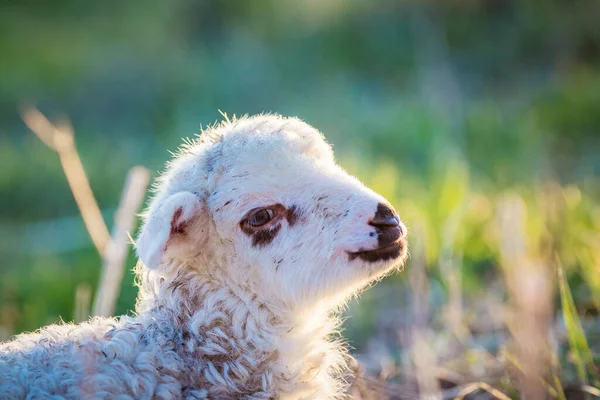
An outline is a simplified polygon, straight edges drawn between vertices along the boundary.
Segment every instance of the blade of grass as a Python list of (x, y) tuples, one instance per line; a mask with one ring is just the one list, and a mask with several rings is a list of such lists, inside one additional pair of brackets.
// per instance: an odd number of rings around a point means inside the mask
[(563, 271), (562, 265), (557, 257), (558, 277), (562, 311), (569, 342), (570, 346), (576, 366), (578, 377), (581, 383), (588, 384), (588, 374), (586, 365), (593, 365), (593, 358), (578, 314), (575, 305), (569, 285)]
[(559, 378), (555, 375), (553, 375), (553, 379), (557, 390), (557, 395), (559, 400), (567, 400), (565, 393)]

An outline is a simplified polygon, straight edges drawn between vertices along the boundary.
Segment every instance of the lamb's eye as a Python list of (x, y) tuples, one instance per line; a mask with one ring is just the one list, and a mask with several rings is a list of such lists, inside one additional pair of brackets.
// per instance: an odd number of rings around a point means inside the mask
[(274, 216), (274, 211), (270, 209), (261, 209), (251, 215), (248, 219), (248, 223), (250, 226), (257, 227), (263, 226), (272, 220)]

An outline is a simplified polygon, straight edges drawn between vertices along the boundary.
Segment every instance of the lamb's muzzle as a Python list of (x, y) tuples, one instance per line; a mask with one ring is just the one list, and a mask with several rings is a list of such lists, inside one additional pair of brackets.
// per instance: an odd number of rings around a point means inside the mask
[(406, 257), (407, 246), (405, 237), (406, 235), (406, 229), (400, 220), (395, 210), (389, 205), (380, 202), (373, 217), (369, 220), (368, 225), (374, 227), (377, 235), (378, 247), (370, 250), (349, 251), (349, 260), (352, 261), (358, 258), (364, 261), (371, 263), (396, 259), (400, 259)]

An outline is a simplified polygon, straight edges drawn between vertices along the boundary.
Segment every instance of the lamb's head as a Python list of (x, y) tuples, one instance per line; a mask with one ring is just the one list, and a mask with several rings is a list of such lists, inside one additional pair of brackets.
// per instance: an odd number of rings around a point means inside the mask
[(294, 308), (311, 307), (318, 303), (333, 306), (403, 262), (406, 255), (406, 230), (395, 211), (384, 198), (366, 187), (335, 164), (330, 147), (318, 131), (298, 119), (273, 116), (258, 116), (224, 123), (207, 130), (197, 140), (188, 143), (170, 165), (158, 185), (156, 194), (137, 242), (138, 254), (145, 265), (159, 273), (185, 265), (206, 274), (218, 270), (238, 285), (247, 288), (265, 300)]

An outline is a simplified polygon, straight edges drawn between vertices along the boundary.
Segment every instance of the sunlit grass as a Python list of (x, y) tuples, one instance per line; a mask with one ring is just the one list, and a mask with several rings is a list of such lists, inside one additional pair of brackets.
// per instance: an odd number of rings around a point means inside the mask
[[(579, 315), (578, 315), (570, 288), (563, 271), (562, 266), (559, 265), (558, 272), (558, 279), (559, 283), (562, 312), (563, 317), (567, 331), (569, 341), (571, 357), (577, 369), (577, 375), (580, 382), (587, 384), (589, 380), (588, 366), (593, 368), (593, 358)], [(598, 383), (596, 376), (596, 385)]]
[[(354, 306), (364, 314), (373, 314), (369, 333), (360, 333), (365, 327), (353, 322), (353, 309), (347, 324), (349, 334), (367, 338), (358, 351), (359, 359), (375, 374), (383, 359), (394, 360), (400, 373), (387, 381), (411, 385), (424, 385), (421, 371), (426, 364), (427, 371), (451, 387), (440, 387), (440, 395), (452, 393), (452, 387), (462, 387), (467, 393), (484, 390), (483, 384), (511, 398), (545, 396), (561, 399), (568, 398), (566, 389), (592, 394), (599, 383), (600, 371), (593, 361), (598, 358), (586, 337), (598, 332), (585, 332), (584, 327), (595, 329), (593, 324), (583, 322), (584, 317), (598, 324), (597, 317), (583, 315), (584, 310), (597, 306), (597, 249), (593, 246), (600, 237), (597, 222), (600, 207), (586, 190), (573, 185), (563, 186), (551, 181), (529, 186), (515, 187), (510, 191), (482, 191), (464, 163), (451, 160), (427, 182), (407, 176), (385, 162), (366, 174), (368, 167), (349, 159), (348, 168), (359, 175), (367, 185), (387, 196), (397, 208), (410, 231), (411, 257), (403, 272), (382, 283), (381, 291), (408, 290), (414, 292), (410, 297), (394, 296), (395, 301), (408, 300), (408, 304), (396, 304), (399, 320), (392, 322), (385, 315), (391, 307), (378, 310), (382, 303), (373, 301), (370, 293), (364, 294), (370, 301)], [(424, 286), (412, 278), (418, 270), (430, 282)], [(578, 286), (577, 298), (570, 290), (569, 279)], [(568, 266), (557, 265), (557, 257), (569, 260)], [(423, 387), (429, 394), (431, 385)]]

